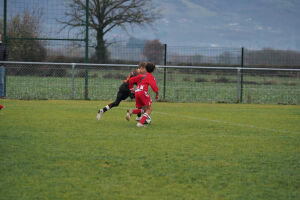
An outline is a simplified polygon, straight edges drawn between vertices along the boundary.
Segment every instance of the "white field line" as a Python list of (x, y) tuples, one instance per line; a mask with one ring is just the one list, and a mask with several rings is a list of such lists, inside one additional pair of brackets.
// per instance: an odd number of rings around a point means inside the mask
[(255, 129), (265, 130), (280, 133), (284, 133), (297, 134), (299, 133), (291, 132), (286, 130), (282, 130), (267, 128), (252, 125), (237, 123), (229, 122), (225, 121), (209, 119), (205, 118), (198, 117), (185, 115), (177, 115), (164, 112), (155, 111), (154, 113), (163, 114), (163, 115), (167, 115), (178, 118), (185, 118), (195, 120), (207, 121), (209, 122), (220, 123), (228, 125), (241, 127), (246, 128), (244, 127)]

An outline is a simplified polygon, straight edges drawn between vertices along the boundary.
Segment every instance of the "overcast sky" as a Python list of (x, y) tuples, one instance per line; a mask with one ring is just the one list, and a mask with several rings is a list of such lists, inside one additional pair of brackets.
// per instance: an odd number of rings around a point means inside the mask
[[(171, 46), (175, 46), (236, 47), (242, 47), (260, 49), (266, 47), (281, 49), (289, 49), (300, 50), (300, 0), (152, 0), (157, 8), (161, 10), (162, 18), (156, 22), (152, 28), (139, 28), (129, 29), (129, 34), (119, 29), (115, 29), (108, 35), (106, 39), (115, 39), (121, 41), (125, 41), (130, 37), (134, 37), (147, 40), (158, 39), (162, 42)], [(57, 23), (56, 18), (62, 17), (65, 10), (63, 6), (65, 0), (10, 0), (8, 3), (8, 15), (12, 15), (23, 10), (27, 7), (32, 9), (35, 8), (43, 8), (45, 15), (42, 21), (44, 26), (44, 34), (53, 35), (58, 37), (57, 30)], [(0, 2), (0, 14), (3, 15), (3, 1)], [(67, 34), (73, 33), (65, 31), (63, 38)]]
[[(239, 47), (244, 46), (250, 48), (260, 48), (267, 47), (285, 49), (296, 49), (300, 50), (300, 0), (152, 0), (162, 12), (162, 19), (155, 23), (155, 29), (141, 29), (137, 28), (129, 32), (133, 36), (142, 39), (152, 39), (156, 38), (169, 45), (190, 46), (210, 46)], [(128, 37), (125, 33), (121, 34), (116, 30), (113, 36)]]

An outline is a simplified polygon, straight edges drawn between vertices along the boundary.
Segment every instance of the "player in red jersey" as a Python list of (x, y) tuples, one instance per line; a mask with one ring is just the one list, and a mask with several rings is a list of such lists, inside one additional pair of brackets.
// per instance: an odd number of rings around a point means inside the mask
[[(152, 73), (155, 69), (155, 65), (151, 63), (147, 63), (146, 66), (147, 73), (136, 76), (129, 79), (129, 89), (133, 91), (133, 87), (134, 83), (138, 83), (136, 90), (135, 89), (136, 108), (138, 108), (138, 109), (131, 109), (127, 111), (126, 119), (129, 121), (131, 117), (132, 114), (140, 114), (144, 113), (142, 119), (137, 123), (137, 127), (144, 127), (144, 124), (146, 120), (150, 115), (152, 111), (152, 104), (151, 106), (152, 101), (150, 96), (148, 92), (148, 86), (150, 85), (152, 89), (156, 94), (155, 99), (158, 100), (158, 92), (159, 90), (157, 86), (156, 81)], [(141, 107), (143, 108), (139, 109)]]
[(5, 107), (0, 104), (0, 110), (3, 108)]
[[(107, 105), (103, 108), (98, 110), (97, 117), (98, 120), (100, 120), (103, 114), (107, 111), (114, 107), (117, 107), (121, 101), (127, 99), (129, 96), (132, 100), (134, 97), (134, 96), (129, 89), (129, 79), (132, 77), (138, 76), (140, 74), (146, 73), (146, 68), (145, 70), (146, 63), (142, 62), (141, 62), (136, 70), (131, 72), (127, 78), (119, 88), (119, 90), (117, 94), (117, 97), (115, 101)], [(139, 117), (142, 115), (138, 116)], [(138, 117), (137, 119), (139, 119)]]

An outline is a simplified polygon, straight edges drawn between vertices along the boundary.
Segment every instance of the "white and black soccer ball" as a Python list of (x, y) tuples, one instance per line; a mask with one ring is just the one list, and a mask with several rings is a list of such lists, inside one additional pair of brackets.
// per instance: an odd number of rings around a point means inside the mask
[(144, 123), (146, 125), (151, 123), (151, 117), (149, 116)]

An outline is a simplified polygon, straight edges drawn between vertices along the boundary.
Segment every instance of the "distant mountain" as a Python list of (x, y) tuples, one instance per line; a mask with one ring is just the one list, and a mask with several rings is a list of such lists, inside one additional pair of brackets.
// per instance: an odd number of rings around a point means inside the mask
[(146, 40), (139, 39), (132, 37), (131, 36), (126, 44), (126, 47), (129, 48), (138, 48), (143, 49), (145, 44), (146, 44)]

